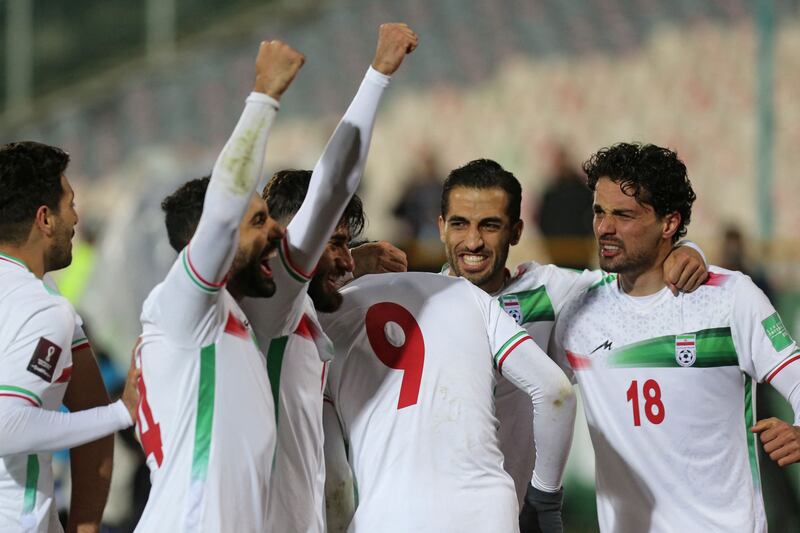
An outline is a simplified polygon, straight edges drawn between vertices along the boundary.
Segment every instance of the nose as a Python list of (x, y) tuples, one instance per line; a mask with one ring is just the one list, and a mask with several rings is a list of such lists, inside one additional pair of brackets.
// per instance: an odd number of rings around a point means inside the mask
[(470, 227), (467, 232), (464, 243), (467, 248), (471, 251), (476, 251), (483, 247), (484, 243), (483, 244), (482, 236), (480, 232), (477, 227)]
[(349, 248), (345, 247), (344, 246), (344, 250), (336, 257), (337, 266), (343, 269), (348, 272), (353, 272), (355, 267), (354, 260), (350, 252)]
[(595, 222), (596, 234), (597, 236), (613, 234), (615, 233), (615, 225), (612, 216), (601, 216), (595, 215), (594, 222)]
[(282, 224), (269, 216), (267, 226), (267, 236), (269, 241), (277, 240), (281, 240), (285, 237), (286, 233), (286, 227)]

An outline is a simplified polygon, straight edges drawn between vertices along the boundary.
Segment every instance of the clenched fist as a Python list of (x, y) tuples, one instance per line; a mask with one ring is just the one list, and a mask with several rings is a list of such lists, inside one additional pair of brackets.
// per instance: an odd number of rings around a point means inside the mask
[(254, 91), (264, 93), (278, 101), (288, 87), (304, 63), (305, 56), (281, 41), (275, 40), (261, 42), (256, 62), (256, 78)]
[(372, 65), (374, 69), (386, 75), (391, 75), (398, 69), (406, 54), (410, 53), (418, 46), (418, 37), (405, 23), (384, 23), (379, 28), (379, 34), (376, 52)]

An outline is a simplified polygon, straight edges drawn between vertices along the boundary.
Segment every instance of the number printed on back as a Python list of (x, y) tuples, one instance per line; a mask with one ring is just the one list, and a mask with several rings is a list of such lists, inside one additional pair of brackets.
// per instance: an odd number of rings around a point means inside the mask
[(27, 367), (28, 371), (36, 375), (47, 382), (52, 382), (53, 378), (62, 350), (59, 346), (43, 337), (39, 341), (35, 349), (32, 357)]

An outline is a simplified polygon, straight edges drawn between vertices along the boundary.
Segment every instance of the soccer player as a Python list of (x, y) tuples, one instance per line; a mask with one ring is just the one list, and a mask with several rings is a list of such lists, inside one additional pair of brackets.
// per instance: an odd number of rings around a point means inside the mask
[[(376, 53), (359, 89), (326, 150), (313, 172), (300, 170), (278, 172), (270, 181), (264, 193), (270, 216), (287, 227), (287, 234), (279, 251), (281, 260), (271, 272), (277, 288), (275, 297), (265, 301), (250, 300), (242, 304), (253, 325), (260, 345), (265, 348), (277, 422), (278, 440), (269, 498), (268, 532), (324, 532), (324, 489), (325, 471), (323, 451), (322, 398), (327, 360), (332, 356), (330, 344), (318, 322), (317, 311), (334, 312), (342, 302), (338, 291), (340, 278), (353, 271), (354, 265), (347, 246), (364, 226), (364, 216), (360, 200), (353, 196), (363, 173), (378, 105), (391, 76), (400, 66), (406, 54), (415, 49), (418, 39), (406, 24), (385, 24), (380, 27)], [(336, 138), (352, 127), (360, 143), (348, 171), (326, 177), (329, 159), (348, 155), (337, 153)]]
[(709, 281), (694, 292), (672, 296), (663, 279), (663, 264), (675, 241), (686, 233), (695, 197), (685, 167), (675, 152), (659, 146), (621, 143), (598, 151), (584, 165), (594, 197), (594, 229), (599, 248), (600, 267), (611, 273), (565, 306), (553, 335), (557, 357), (580, 386), (596, 457), (597, 503), (600, 530), (612, 532), (733, 531), (762, 532), (766, 530), (754, 433), (761, 433), (766, 452), (782, 465), (800, 460), (800, 428), (772, 418), (754, 425), (755, 382), (771, 383), (792, 404), (798, 425), (800, 410), (800, 351), (767, 298), (746, 275), (711, 265)]
[[(0, 529), (7, 532), (29, 531), (46, 532), (61, 531), (54, 499), (51, 453), (56, 450), (79, 447), (132, 425), (135, 418), (137, 399), (136, 386), (137, 370), (130, 371), (122, 399), (110, 405), (91, 350), (82, 332), (80, 319), (70, 304), (43, 282), (44, 273), (66, 267), (71, 262), (71, 241), (78, 218), (74, 203), (74, 194), (65, 173), (70, 157), (58, 148), (32, 142), (4, 144), (0, 149), (0, 434)], [(106, 441), (71, 452), (74, 484), (86, 491), (74, 493), (69, 524), (70, 529), (98, 530), (108, 490), (111, 449)], [(74, 413), (57, 412), (63, 403)], [(94, 458), (86, 455), (98, 452)]]
[[(565, 303), (572, 297), (603, 278), (602, 271), (577, 271), (531, 261), (519, 265), (512, 276), (506, 266), (509, 248), (519, 242), (523, 227), (520, 217), (521, 185), (514, 175), (494, 161), (479, 159), (453, 170), (444, 183), (442, 195), (442, 213), (438, 223), (448, 262), (441, 273), (465, 278), (495, 298), (505, 310), (523, 326), (542, 350), (547, 351), (553, 325)], [(530, 473), (533, 469), (533, 436), (528, 396), (499, 375), (495, 399), (500, 447), (505, 459), (504, 466), (514, 480), (521, 507), (527, 491), (533, 499), (544, 496), (529, 488)], [(664, 264), (664, 278), (675, 289), (694, 290), (705, 278), (705, 263), (701, 255), (689, 246), (677, 246)]]
[(170, 244), (181, 253), (163, 282), (154, 288), (144, 304), (142, 315), (143, 333), (139, 353), (141, 371), (139, 435), (151, 472), (152, 489), (137, 531), (266, 531), (266, 501), (275, 446), (275, 417), (264, 357), (257, 347), (248, 321), (237, 302), (244, 297), (270, 297), (275, 291), (269, 261), (286, 230), (269, 217), (263, 200), (254, 194), (262, 168), (266, 139), (279, 107), (278, 101), (303, 65), (304, 56), (280, 41), (262, 42), (255, 62), (256, 80), (241, 117), (213, 168), (211, 178), (189, 181), (163, 202)]
[[(575, 413), (575, 398), (562, 373), (521, 328), (489, 296), (466, 281), (427, 273), (365, 275), (342, 289), (343, 304), (337, 313), (320, 316), (335, 346), (336, 358), (329, 366), (328, 400), (341, 424), (339, 442), (345, 442), (357, 492), (358, 504), (348, 530), (369, 532), (518, 531), (518, 508), (513, 481), (503, 469), (503, 457), (498, 448), (493, 394), (495, 369), (528, 395), (536, 423), (536, 463), (531, 482), (541, 493), (552, 494), (559, 490), (570, 443)], [(546, 519), (527, 531), (560, 532), (560, 509), (551, 509)], [(335, 439), (332, 431), (325, 440)]]

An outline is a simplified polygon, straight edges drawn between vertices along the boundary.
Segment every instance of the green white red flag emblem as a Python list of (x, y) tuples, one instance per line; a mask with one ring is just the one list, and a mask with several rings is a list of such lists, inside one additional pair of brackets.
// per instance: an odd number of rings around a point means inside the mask
[(696, 334), (688, 334), (686, 335), (676, 335), (675, 340), (675, 357), (678, 364), (683, 367), (691, 367), (696, 361)]

